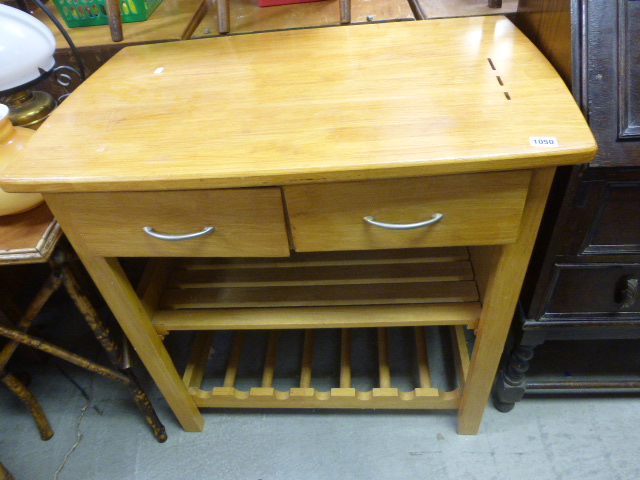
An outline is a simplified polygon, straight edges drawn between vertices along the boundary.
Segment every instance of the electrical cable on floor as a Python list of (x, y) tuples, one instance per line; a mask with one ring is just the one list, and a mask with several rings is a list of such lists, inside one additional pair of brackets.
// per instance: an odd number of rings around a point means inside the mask
[(80, 425), (87, 410), (92, 406), (93, 396), (93, 379), (90, 382), (90, 388), (91, 392), (89, 395), (88, 403), (82, 408), (81, 413), (76, 423), (76, 440), (69, 450), (65, 455), (62, 462), (54, 474), (53, 480), (58, 480), (58, 477), (64, 468), (68, 460), (71, 455), (76, 449), (82, 440), (83, 435), (80, 429)]
[(80, 56), (80, 54), (76, 46), (64, 27), (47, 6), (40, 0), (33, 0), (36, 5), (45, 13), (56, 26), (67, 42), (74, 55), (78, 64), (79, 71), (81, 79), (84, 80), (86, 79), (86, 75), (84, 65)]

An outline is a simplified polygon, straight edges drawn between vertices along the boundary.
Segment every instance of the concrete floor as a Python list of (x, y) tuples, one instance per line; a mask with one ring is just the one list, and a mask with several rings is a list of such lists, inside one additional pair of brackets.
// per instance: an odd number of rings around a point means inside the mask
[[(170, 437), (165, 444), (156, 443), (125, 387), (52, 358), (42, 363), (27, 362), (18, 355), (10, 368), (26, 370), (32, 375), (31, 389), (41, 403), (56, 434), (47, 442), (41, 441), (31, 416), (6, 388), (0, 388), (0, 460), (18, 480), (62, 479), (79, 480), (213, 479), (217, 480), (412, 479), (577, 479), (640, 479), (640, 399), (637, 395), (585, 396), (528, 396), (509, 414), (499, 413), (489, 404), (479, 436), (457, 436), (455, 412), (323, 411), (206, 410), (204, 432), (184, 433), (149, 378), (142, 378)], [(47, 310), (50, 318), (66, 315), (64, 339), (88, 355), (104, 359), (100, 349), (62, 300), (58, 300)], [(45, 320), (41, 335), (48, 337), (60, 330), (52, 320)]]

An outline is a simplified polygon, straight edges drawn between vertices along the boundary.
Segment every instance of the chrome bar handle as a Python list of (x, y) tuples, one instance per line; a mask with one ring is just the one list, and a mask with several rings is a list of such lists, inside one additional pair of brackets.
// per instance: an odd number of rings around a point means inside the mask
[(432, 215), (431, 219), (422, 222), (407, 224), (397, 224), (385, 223), (377, 221), (371, 216), (362, 217), (366, 222), (372, 225), (380, 227), (385, 229), (396, 230), (409, 230), (421, 228), (434, 224), (440, 221), (445, 215), (438, 213)]
[(144, 232), (153, 237), (159, 239), (169, 241), (176, 241), (187, 240), (197, 238), (211, 233), (215, 231), (215, 227), (205, 227), (202, 231), (193, 233), (180, 235), (162, 234), (155, 231), (153, 227), (145, 226), (147, 227), (143, 227)]

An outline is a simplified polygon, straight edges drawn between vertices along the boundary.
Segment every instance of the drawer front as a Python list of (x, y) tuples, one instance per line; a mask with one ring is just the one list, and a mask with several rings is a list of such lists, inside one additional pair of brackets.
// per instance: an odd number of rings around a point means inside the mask
[[(56, 195), (56, 211), (64, 207), (64, 214), (60, 219), (63, 229), (73, 228), (80, 235), (89, 251), (100, 256), (239, 256), (289, 256), (289, 247), (283, 209), (281, 191), (276, 188), (264, 189), (247, 189), (147, 192), (105, 193), (77, 193)], [(151, 227), (155, 233), (171, 235), (183, 235), (201, 232), (207, 227), (216, 228), (210, 233), (186, 240), (172, 241), (155, 238), (144, 231), (144, 227)]]
[[(504, 172), (360, 182), (287, 186), (284, 191), (294, 244), (296, 251), (315, 251), (499, 244), (515, 242), (517, 236), (531, 176), (531, 171)], [(411, 224), (429, 220), (434, 214), (442, 214), (442, 219), (428, 226), (409, 230), (390, 230), (367, 223), (363, 217), (373, 217), (376, 221), (394, 224)]]
[(640, 264), (595, 264), (578, 266), (564, 265), (557, 267), (554, 284), (546, 311), (549, 315), (560, 314), (560, 320), (562, 315), (579, 314), (605, 314), (613, 318), (631, 313), (637, 318), (640, 311)]

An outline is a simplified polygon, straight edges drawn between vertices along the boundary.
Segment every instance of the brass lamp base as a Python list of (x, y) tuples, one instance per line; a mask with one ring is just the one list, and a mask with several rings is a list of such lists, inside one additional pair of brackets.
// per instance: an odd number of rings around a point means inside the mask
[(9, 119), (14, 126), (19, 126), (33, 129), (37, 129), (40, 125), (56, 107), (56, 103), (52, 96), (45, 92), (39, 91), (34, 91), (26, 89), (19, 92), (14, 93), (0, 99), (0, 102), (8, 106), (10, 110)]

